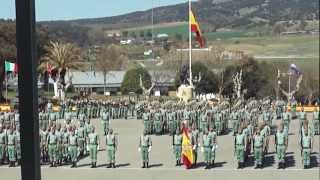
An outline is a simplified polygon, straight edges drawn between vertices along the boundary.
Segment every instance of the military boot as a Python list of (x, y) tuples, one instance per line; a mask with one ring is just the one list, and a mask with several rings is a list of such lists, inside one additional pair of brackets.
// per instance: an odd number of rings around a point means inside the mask
[(111, 168), (113, 166), (111, 164), (113, 163), (109, 163), (107, 167), (107, 168)]

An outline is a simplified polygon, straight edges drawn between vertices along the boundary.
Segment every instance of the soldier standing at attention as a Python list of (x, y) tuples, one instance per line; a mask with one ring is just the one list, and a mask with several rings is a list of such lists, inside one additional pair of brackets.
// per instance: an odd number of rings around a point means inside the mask
[(7, 147), (9, 163), (9, 167), (15, 167), (16, 157), (16, 134), (15, 136), (12, 126), (9, 130), (9, 132), (7, 136)]
[(50, 133), (49, 134), (47, 138), (48, 150), (49, 157), (50, 163), (50, 167), (56, 167), (57, 155), (57, 148), (58, 138), (57, 136), (54, 128), (52, 128)]
[(182, 145), (182, 138), (181, 131), (178, 129), (177, 129), (173, 139), (173, 143), (172, 147), (173, 145), (176, 161), (176, 166), (180, 166), (181, 165), (181, 161)]
[(108, 168), (115, 168), (115, 153), (117, 149), (117, 145), (118, 143), (116, 137), (113, 132), (113, 129), (110, 129), (107, 136), (106, 137), (107, 152), (109, 164), (107, 167)]
[(246, 146), (246, 136), (244, 132), (243, 134), (243, 128), (239, 128), (239, 129), (235, 137), (235, 151), (236, 157), (238, 161), (238, 169), (240, 168), (244, 168), (244, 162)]
[(151, 134), (151, 130), (149, 129), (150, 125), (149, 126), (150, 122), (150, 114), (149, 110), (147, 110), (143, 113), (142, 117), (143, 115), (143, 120), (144, 128), (147, 132), (147, 134)]
[(319, 108), (315, 107), (313, 114), (313, 121), (314, 131), (315, 135), (319, 135), (320, 133), (320, 117)]
[(217, 143), (217, 135), (218, 135), (214, 128), (211, 127), (210, 130), (209, 135), (211, 139), (212, 143), (212, 147), (211, 152), (212, 153), (211, 160), (212, 166), (214, 166), (215, 159), (216, 155)]
[(300, 111), (298, 118), (299, 116), (299, 123), (300, 127), (299, 125), (299, 129), (300, 131), (303, 125), (303, 123), (306, 119), (306, 114), (304, 110), (304, 107), (302, 107), (301, 109), (301, 113)]
[[(290, 109), (287, 109), (287, 111), (283, 113), (283, 125), (285, 130), (289, 135), (289, 129), (290, 125), (291, 117)], [(284, 106), (284, 112), (285, 110), (286, 106), (285, 108)]]
[(301, 145), (301, 154), (303, 157), (303, 163), (304, 169), (310, 168), (310, 158), (312, 150), (312, 139), (310, 133), (308, 133), (308, 127), (306, 126), (304, 126), (304, 134), (302, 134), (300, 145)]
[(212, 152), (211, 154), (212, 145), (212, 141), (211, 137), (208, 133), (208, 130), (204, 130), (204, 133), (202, 139), (202, 152), (204, 152), (204, 157), (206, 165), (205, 169), (209, 169), (210, 168), (211, 158)]
[(16, 138), (16, 143), (15, 141), (16, 147), (16, 155), (17, 161), (18, 163), (16, 164), (20, 165), (21, 163), (21, 151), (20, 136), (20, 126), (16, 126), (15, 134)]
[(234, 137), (236, 135), (237, 131), (239, 128), (239, 115), (237, 111), (235, 110), (237, 109), (234, 109), (231, 114), (232, 123), (233, 133)]
[(78, 138), (75, 134), (75, 130), (73, 129), (71, 129), (71, 133), (68, 137), (68, 141), (69, 153), (71, 160), (72, 164), (71, 168), (75, 168), (77, 166), (78, 154)]
[(255, 135), (253, 139), (254, 151), (254, 157), (256, 162), (256, 166), (255, 169), (260, 168), (264, 167), (263, 166), (262, 164), (263, 156), (263, 148), (264, 140), (264, 136), (260, 134), (260, 128), (259, 129), (258, 127)]
[(0, 164), (1, 166), (4, 162), (5, 149), (6, 145), (6, 141), (7, 137), (6, 139), (6, 134), (3, 130), (1, 123), (0, 125)]
[(193, 146), (193, 150), (194, 160), (193, 164), (195, 164), (196, 166), (197, 162), (198, 153), (199, 141), (199, 130), (197, 129), (195, 124), (193, 124), (192, 129), (191, 136), (192, 140), (191, 142)]
[(63, 157), (63, 145), (62, 143), (63, 133), (61, 128), (61, 124), (57, 124), (57, 129), (55, 133), (57, 137), (57, 163), (60, 167), (62, 165)]
[(80, 150), (79, 154), (80, 152), (80, 156), (83, 156), (87, 154), (86, 151), (87, 153), (86, 149), (87, 145), (86, 147), (86, 131), (84, 127), (84, 122), (80, 121), (80, 125), (77, 129), (76, 134), (78, 138), (79, 152)]
[(102, 125), (103, 127), (104, 135), (107, 135), (109, 130), (109, 122), (110, 118), (109, 113), (107, 110), (104, 110), (102, 113), (100, 118), (101, 118)]
[(285, 166), (285, 158), (287, 145), (288, 139), (287, 140), (287, 135), (284, 131), (284, 127), (282, 123), (280, 123), (278, 127), (278, 130), (275, 136), (275, 140), (276, 150), (278, 162), (278, 169), (283, 168), (284, 170)]
[(264, 143), (264, 147), (263, 152), (264, 154), (268, 154), (269, 144), (269, 137), (271, 133), (271, 130), (269, 125), (264, 122), (263, 122), (261, 127), (260, 129), (260, 133), (263, 137)]
[(152, 145), (152, 141), (150, 136), (148, 135), (147, 134), (146, 130), (144, 130), (143, 135), (141, 135), (139, 143), (139, 148), (137, 149), (141, 152), (142, 156), (142, 164), (143, 162), (142, 168), (148, 168), (149, 166), (149, 154), (151, 151)]
[(44, 126), (40, 132), (40, 147), (41, 159), (43, 164), (47, 162), (48, 160), (48, 155), (47, 142), (48, 132), (46, 128)]
[(91, 168), (96, 168), (97, 158), (98, 149), (100, 148), (98, 148), (99, 142), (99, 138), (97, 134), (95, 132), (95, 128), (93, 127), (91, 128), (91, 132), (88, 136), (88, 138), (89, 152), (92, 165)]

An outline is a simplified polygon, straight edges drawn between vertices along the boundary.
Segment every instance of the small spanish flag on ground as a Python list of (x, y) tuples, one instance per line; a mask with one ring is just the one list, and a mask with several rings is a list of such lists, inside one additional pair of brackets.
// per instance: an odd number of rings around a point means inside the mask
[(187, 167), (185, 168), (190, 169), (192, 166), (193, 161), (194, 163), (194, 158), (192, 146), (191, 140), (188, 134), (188, 129), (189, 128), (185, 127), (181, 130), (183, 130), (182, 136), (183, 134), (182, 147), (182, 156), (183, 164)]
[(199, 43), (201, 48), (205, 47), (204, 46), (204, 39), (203, 39), (199, 24), (198, 23), (196, 20), (196, 19), (192, 11), (190, 11), (189, 14), (189, 19), (191, 28), (191, 32), (195, 33), (196, 35), (196, 39)]

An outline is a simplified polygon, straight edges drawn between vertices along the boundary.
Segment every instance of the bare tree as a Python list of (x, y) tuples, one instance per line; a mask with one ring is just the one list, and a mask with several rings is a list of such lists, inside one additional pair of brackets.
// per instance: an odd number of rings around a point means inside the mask
[(140, 83), (139, 84), (142, 90), (144, 96), (145, 94), (146, 97), (150, 96), (152, 88), (153, 89), (155, 85), (155, 84), (152, 80), (152, 84), (150, 88), (148, 90), (143, 84), (142, 76), (140, 74), (139, 76), (140, 80), (139, 78)]
[(111, 45), (107, 46), (102, 46), (97, 54), (97, 58), (95, 64), (95, 68), (100, 71), (102, 71), (104, 78), (104, 93), (106, 92), (107, 76), (108, 72), (111, 72), (109, 71), (120, 69), (125, 59), (126, 59), (124, 54), (117, 45)]
[(280, 87), (281, 92), (287, 97), (288, 102), (293, 99), (295, 93), (299, 91), (300, 87), (300, 85), (303, 79), (303, 75), (302, 74), (298, 77), (295, 89), (289, 92), (285, 91), (284, 89)]
[(239, 73), (238, 71), (233, 77), (234, 87), (234, 92), (236, 95), (237, 99), (240, 99), (241, 98), (242, 82), (242, 68)]

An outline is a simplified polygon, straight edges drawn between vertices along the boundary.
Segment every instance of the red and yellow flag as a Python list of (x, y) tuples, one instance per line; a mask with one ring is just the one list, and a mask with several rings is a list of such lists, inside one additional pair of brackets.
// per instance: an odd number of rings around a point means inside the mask
[(193, 153), (192, 144), (190, 138), (188, 134), (188, 128), (184, 127), (183, 130), (182, 150), (182, 157), (183, 163), (186, 167), (187, 169), (191, 168), (192, 165), (194, 161), (194, 157)]
[(192, 11), (190, 11), (189, 14), (189, 19), (191, 28), (191, 32), (195, 33), (196, 35), (196, 39), (199, 43), (201, 48), (205, 47), (204, 46), (204, 39), (203, 39), (199, 24), (198, 23), (196, 20), (196, 19)]

